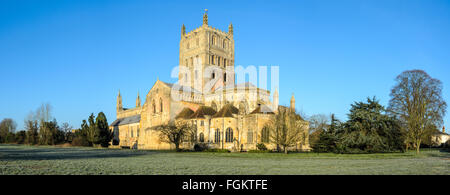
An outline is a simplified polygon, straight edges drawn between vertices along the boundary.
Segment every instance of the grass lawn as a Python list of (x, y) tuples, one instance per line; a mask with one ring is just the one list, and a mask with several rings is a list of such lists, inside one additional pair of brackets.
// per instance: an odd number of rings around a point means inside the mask
[(404, 153), (343, 155), (333, 154), (297, 153), (288, 155), (275, 153), (211, 153), (189, 152), (177, 153), (169, 151), (151, 151), (108, 149), (102, 149), (75, 147), (31, 146), (17, 145), (0, 145), (0, 175), (33, 174), (90, 174), (94, 175), (103, 174), (193, 174), (197, 175), (230, 174), (260, 175), (273, 174), (277, 175), (328, 174), (377, 174), (403, 174), (437, 174), (450, 175), (450, 153), (444, 152), (437, 149), (426, 149), (418, 156), (413, 152)]

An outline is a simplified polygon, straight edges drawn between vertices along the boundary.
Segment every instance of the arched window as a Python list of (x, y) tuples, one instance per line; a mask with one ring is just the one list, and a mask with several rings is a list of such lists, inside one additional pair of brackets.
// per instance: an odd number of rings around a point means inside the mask
[(216, 112), (217, 110), (217, 104), (214, 102), (212, 102), (211, 106)]
[(225, 72), (224, 74), (224, 81), (225, 83), (227, 81), (227, 77)]
[(213, 64), (214, 66), (215, 62), (215, 58), (213, 54), (211, 57), (211, 64)]
[(253, 143), (253, 132), (249, 130), (247, 136), (247, 143)]
[(220, 141), (220, 131), (221, 130), (217, 129), (215, 131), (215, 140), (214, 138), (215, 143), (219, 143)]
[(268, 143), (270, 140), (269, 136), (270, 136), (269, 128), (268, 127), (264, 127), (262, 130), (261, 135), (261, 142), (266, 143)]
[(233, 137), (234, 139), (233, 134), (233, 130), (232, 128), (228, 128), (226, 131), (226, 142), (228, 143), (233, 142)]
[(156, 105), (154, 99), (152, 102), (153, 113), (156, 113)]
[(163, 101), (160, 97), (160, 111), (162, 114), (163, 110)]
[(201, 132), (199, 136), (199, 140), (202, 144), (204, 141), (204, 134), (202, 133)]

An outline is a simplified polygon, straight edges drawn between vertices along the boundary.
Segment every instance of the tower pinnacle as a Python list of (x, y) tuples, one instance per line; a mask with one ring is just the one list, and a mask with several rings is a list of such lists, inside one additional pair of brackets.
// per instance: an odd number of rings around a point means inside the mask
[(233, 27), (232, 23), (230, 23), (228, 31), (229, 34), (233, 35)]
[(275, 91), (273, 95), (273, 107), (272, 107), (275, 112), (278, 111), (279, 101), (279, 94), (277, 89), (275, 89)]
[(290, 107), (292, 111), (295, 111), (295, 101), (294, 94), (293, 92), (290, 102)]
[(140, 107), (141, 106), (140, 95), (139, 97), (139, 93), (138, 91), (136, 102), (136, 107)]
[(206, 25), (207, 27), (208, 23), (208, 9), (205, 9), (205, 12), (203, 16), (203, 25)]
[(181, 34), (183, 37), (186, 33), (185, 25), (183, 24), (182, 27)]
[(117, 99), (117, 111), (119, 111), (123, 110), (122, 102), (122, 98), (120, 93), (120, 89), (119, 92)]

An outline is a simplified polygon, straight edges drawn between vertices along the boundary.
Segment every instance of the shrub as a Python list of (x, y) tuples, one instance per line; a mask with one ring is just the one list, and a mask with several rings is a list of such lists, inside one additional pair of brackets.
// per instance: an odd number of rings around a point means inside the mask
[(268, 150), (249, 150), (248, 153), (269, 153), (272, 151)]
[(26, 132), (24, 131), (18, 131), (20, 132), (16, 133), (16, 137), (15, 139), (18, 144), (22, 144), (25, 143), (26, 136)]
[(208, 149), (204, 151), (208, 152), (221, 153), (229, 153), (230, 151), (226, 149)]
[(194, 151), (195, 151), (199, 152), (204, 151), (209, 149), (208, 145), (205, 143), (198, 143), (194, 145)]
[(265, 151), (267, 151), (268, 150), (266, 146), (264, 146), (266, 145), (262, 143), (258, 143), (256, 146), (258, 150)]
[(87, 138), (82, 136), (78, 136), (74, 138), (73, 137), (72, 145), (75, 146), (89, 146), (89, 143), (87, 139), (85, 139)]
[(6, 137), (5, 141), (7, 141), (4, 143), (15, 143), (16, 139), (15, 141), (16, 135), (14, 133), (10, 132), (9, 132)]

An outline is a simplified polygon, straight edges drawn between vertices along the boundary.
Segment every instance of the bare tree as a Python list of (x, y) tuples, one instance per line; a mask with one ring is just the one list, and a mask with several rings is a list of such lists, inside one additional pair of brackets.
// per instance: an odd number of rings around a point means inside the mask
[(307, 136), (304, 131), (305, 125), (307, 125), (297, 113), (289, 108), (282, 108), (280, 107), (274, 117), (269, 121), (268, 126), (270, 133), (269, 132), (270, 141), (278, 146), (282, 146), (284, 153), (288, 154), (288, 148), (294, 146), (303, 140), (305, 140), (304, 137)]
[(391, 98), (388, 109), (392, 114), (402, 121), (404, 130), (406, 131), (407, 149), (410, 142), (415, 146), (417, 154), (420, 152), (420, 144), (430, 126), (439, 126), (443, 123), (443, 118), (445, 114), (447, 105), (442, 96), (442, 84), (439, 80), (432, 78), (425, 72), (421, 70), (413, 70), (411, 71), (406, 71), (399, 75), (396, 79), (397, 84), (393, 88), (390, 94)]
[(161, 125), (155, 128), (160, 131), (160, 140), (163, 142), (170, 143), (175, 145), (176, 151), (180, 151), (180, 145), (186, 140), (187, 140), (191, 139), (194, 134), (196, 128), (187, 121), (181, 120), (179, 120), (175, 122), (171, 121), (166, 125)]
[(73, 127), (69, 125), (70, 124), (66, 122), (62, 124), (61, 129), (62, 131), (66, 133), (71, 132), (71, 131), (73, 128)]
[(318, 115), (313, 115), (309, 118), (310, 126), (310, 133), (313, 133), (319, 131), (325, 131), (328, 129), (330, 121), (330, 117), (327, 116), (323, 114), (316, 114)]
[(310, 123), (309, 130), (309, 143), (313, 146), (317, 144), (319, 142), (321, 134), (327, 132), (330, 127), (330, 117), (326, 115), (322, 114), (316, 114), (318, 115), (314, 115), (309, 118), (309, 125)]
[(17, 125), (14, 121), (13, 119), (8, 118), (4, 119), (0, 122), (0, 142), (7, 142), (7, 137), (12, 135), (11, 134), (16, 130)]
[[(52, 118), (51, 114), (52, 108), (50, 104), (48, 103), (43, 103), (36, 111), (34, 118), (38, 121), (39, 121), (39, 142), (42, 144), (47, 144), (52, 142), (52, 131), (51, 133), (53, 127), (49, 127), (48, 125), (51, 124)], [(49, 125), (52, 126), (54, 125)]]
[(47, 122), (51, 121), (52, 119), (51, 113), (52, 109), (52, 106), (48, 103), (44, 103), (36, 110), (36, 114), (35, 116), (37, 120), (39, 120), (40, 123)]

